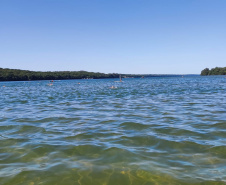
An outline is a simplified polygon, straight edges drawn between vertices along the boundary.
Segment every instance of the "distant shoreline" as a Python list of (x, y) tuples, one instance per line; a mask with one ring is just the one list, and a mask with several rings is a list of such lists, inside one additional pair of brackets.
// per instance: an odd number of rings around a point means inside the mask
[(0, 81), (27, 81), (48, 80), (64, 80), (85, 79), (100, 79), (115, 78), (119, 78), (119, 75), (122, 75), (122, 78), (138, 78), (157, 77), (173, 77), (194, 76), (198, 76), (198, 74), (128, 74), (110, 73), (108, 74), (96, 72), (78, 71), (53, 71), (47, 72), (33, 71), (16, 69), (0, 68)]

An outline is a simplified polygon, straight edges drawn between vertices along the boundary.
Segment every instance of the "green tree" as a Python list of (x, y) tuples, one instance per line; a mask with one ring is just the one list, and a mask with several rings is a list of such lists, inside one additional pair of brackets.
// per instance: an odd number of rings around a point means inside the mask
[(205, 68), (205, 69), (201, 71), (201, 75), (204, 76), (209, 75), (209, 70), (210, 72), (209, 68)]

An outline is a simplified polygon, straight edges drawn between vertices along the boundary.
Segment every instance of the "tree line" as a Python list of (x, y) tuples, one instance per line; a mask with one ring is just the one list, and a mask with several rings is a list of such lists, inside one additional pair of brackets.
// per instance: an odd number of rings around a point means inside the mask
[[(110, 73), (108, 74), (96, 72), (78, 71), (53, 71), (55, 72), (47, 71), (49, 72), (33, 71), (16, 69), (0, 68), (0, 81), (20, 81), (41, 80), (55, 80), (84, 79), (92, 79), (113, 78), (119, 78), (119, 74), (117, 73)], [(173, 77), (184, 76), (182, 75), (177, 75), (157, 74), (121, 74), (122, 78), (137, 78), (158, 77)]]
[(119, 76), (120, 75), (116, 73), (108, 74), (96, 72), (78, 71), (64, 71), (44, 72), (36, 71), (22, 70), (16, 69), (0, 68), (0, 81), (20, 81), (39, 80), (56, 80), (75, 79), (91, 79), (110, 78), (118, 78)]
[(201, 71), (201, 75), (203, 76), (212, 75), (226, 75), (226, 67), (216, 67), (211, 69), (207, 68), (206, 68)]

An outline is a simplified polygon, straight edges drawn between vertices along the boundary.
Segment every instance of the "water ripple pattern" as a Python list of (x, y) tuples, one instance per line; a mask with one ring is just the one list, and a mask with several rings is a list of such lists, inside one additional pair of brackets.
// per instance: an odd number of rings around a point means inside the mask
[(180, 78), (179, 77), (165, 78), (124, 79), (120, 84), (113, 79), (91, 80), (67, 80), (51, 82), (47, 81), (12, 82), (0, 82), (0, 185), (145, 185), (178, 185), (182, 184), (189, 185), (220, 185), (226, 184), (226, 78), (221, 76), (213, 77), (206, 77), (197, 76)]

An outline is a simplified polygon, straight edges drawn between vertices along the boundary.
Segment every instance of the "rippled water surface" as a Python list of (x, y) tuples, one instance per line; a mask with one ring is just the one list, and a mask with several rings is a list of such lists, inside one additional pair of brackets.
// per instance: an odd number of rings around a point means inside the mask
[[(116, 83), (115, 79), (54, 81), (52, 86), (49, 81), (15, 82), (0, 82), (0, 185), (115, 185), (134, 185), (201, 184), (205, 185), (220, 184), (226, 184), (226, 78), (221, 76), (215, 77), (198, 77), (169, 78), (124, 79), (123, 83)], [(108, 88), (112, 86), (118, 87), (113, 89)]]

